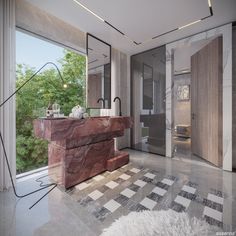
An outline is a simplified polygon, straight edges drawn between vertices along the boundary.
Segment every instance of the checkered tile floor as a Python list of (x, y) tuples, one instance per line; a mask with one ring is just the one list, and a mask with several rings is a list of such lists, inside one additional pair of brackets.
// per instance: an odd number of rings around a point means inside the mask
[(198, 191), (198, 184), (189, 181), (179, 180), (177, 177), (163, 174), (156, 171), (141, 167), (135, 167), (131, 164), (129, 164), (113, 172), (105, 172), (68, 190), (67, 193), (82, 206), (88, 209), (89, 212), (98, 220), (102, 222), (108, 218), (111, 215), (116, 213), (116, 217), (122, 216), (122, 208), (127, 213), (131, 211), (154, 210), (166, 209), (170, 208), (178, 212), (184, 211), (191, 212), (200, 212), (197, 217), (203, 217), (208, 223), (222, 227), (228, 222), (223, 222), (223, 212), (224, 194), (220, 191), (211, 188), (208, 193), (202, 193)]

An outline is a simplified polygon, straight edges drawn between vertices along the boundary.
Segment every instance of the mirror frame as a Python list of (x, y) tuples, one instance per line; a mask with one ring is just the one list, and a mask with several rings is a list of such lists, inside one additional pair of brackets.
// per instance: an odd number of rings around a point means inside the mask
[[(108, 45), (110, 49), (110, 89), (109, 93), (110, 95), (110, 99), (109, 106), (107, 108), (105, 107), (104, 109), (111, 109), (111, 101), (112, 103), (111, 98), (111, 72), (112, 70), (111, 63), (112, 49), (111, 45), (104, 41), (89, 33), (87, 33), (86, 36), (86, 49), (87, 61), (86, 65), (87, 63), (87, 67), (86, 84), (86, 107), (90, 109), (102, 109), (104, 108), (100, 108), (94, 107), (96, 108), (90, 107), (89, 107), (87, 102), (88, 102), (87, 96), (88, 94), (88, 38), (91, 37), (92, 37), (97, 40), (107, 45), (107, 47)], [(104, 65), (106, 65), (109, 64), (108, 62), (107, 64)], [(104, 100), (104, 97), (103, 98)]]

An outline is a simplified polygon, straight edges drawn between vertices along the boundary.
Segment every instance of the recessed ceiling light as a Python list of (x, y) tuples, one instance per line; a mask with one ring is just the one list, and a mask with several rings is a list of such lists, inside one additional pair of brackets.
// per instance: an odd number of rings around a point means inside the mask
[(183, 26), (179, 27), (178, 30), (182, 29), (197, 23), (201, 21), (202, 20), (198, 20), (193, 22), (192, 22)]
[(79, 5), (92, 14), (100, 20), (104, 22), (106, 21), (103, 19), (95, 13), (82, 4), (78, 1), (76, 0), (72, 0)]

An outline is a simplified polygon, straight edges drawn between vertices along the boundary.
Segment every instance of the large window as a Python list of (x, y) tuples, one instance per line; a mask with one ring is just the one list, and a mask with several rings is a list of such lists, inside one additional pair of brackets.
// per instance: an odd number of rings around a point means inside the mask
[(17, 173), (20, 173), (38, 168), (47, 165), (47, 142), (34, 137), (33, 130), (33, 120), (40, 116), (45, 116), (46, 108), (55, 102), (59, 104), (64, 115), (68, 115), (73, 107), (77, 105), (85, 106), (86, 62), (85, 56), (56, 45), (48, 41), (45, 41), (33, 36), (17, 31), (16, 34), (16, 87), (21, 86), (25, 81), (47, 62), (53, 62), (58, 66), (65, 81), (68, 85), (67, 89), (64, 88), (57, 71), (53, 66), (48, 65), (16, 95), (16, 142), (17, 156), (16, 161), (17, 169)]

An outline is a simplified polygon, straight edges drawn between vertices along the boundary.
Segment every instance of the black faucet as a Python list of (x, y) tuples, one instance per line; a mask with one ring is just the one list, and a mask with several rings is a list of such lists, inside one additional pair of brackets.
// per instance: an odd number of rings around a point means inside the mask
[(114, 102), (117, 100), (119, 100), (119, 116), (122, 116), (121, 109), (121, 99), (119, 97), (115, 97), (113, 101)]
[(99, 98), (97, 101), (98, 104), (101, 100), (103, 104), (103, 107), (101, 108), (105, 109), (105, 100), (103, 98)]

